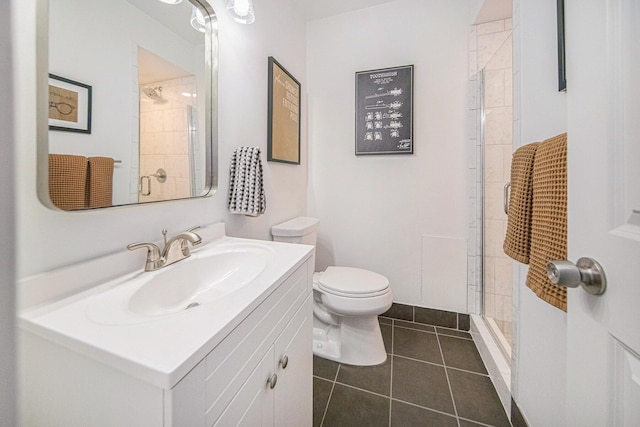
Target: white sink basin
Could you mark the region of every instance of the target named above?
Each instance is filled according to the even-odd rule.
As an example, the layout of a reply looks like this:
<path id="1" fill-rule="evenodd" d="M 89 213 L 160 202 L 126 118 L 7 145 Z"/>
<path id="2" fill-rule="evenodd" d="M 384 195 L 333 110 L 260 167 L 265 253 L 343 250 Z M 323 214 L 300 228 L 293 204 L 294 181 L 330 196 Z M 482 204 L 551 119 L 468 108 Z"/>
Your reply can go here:
<path id="1" fill-rule="evenodd" d="M 94 322 L 107 325 L 120 325 L 142 323 L 181 313 L 187 314 L 186 310 L 218 301 L 222 304 L 226 304 L 225 298 L 231 298 L 234 293 L 248 288 L 261 280 L 262 275 L 269 266 L 274 264 L 274 255 L 273 248 L 266 244 L 235 240 L 197 249 L 190 257 L 153 272 L 140 272 L 113 282 L 108 288 L 89 297 L 86 312 L 87 317 Z"/>
<path id="2" fill-rule="evenodd" d="M 132 294 L 127 307 L 132 313 L 151 316 L 162 315 L 179 311 L 205 304 L 219 299 L 250 283 L 264 270 L 271 255 L 270 251 L 264 246 L 239 244 L 241 245 L 227 245 L 223 248 L 218 248 L 195 254 L 191 257 L 160 270 L 149 280 Z"/>

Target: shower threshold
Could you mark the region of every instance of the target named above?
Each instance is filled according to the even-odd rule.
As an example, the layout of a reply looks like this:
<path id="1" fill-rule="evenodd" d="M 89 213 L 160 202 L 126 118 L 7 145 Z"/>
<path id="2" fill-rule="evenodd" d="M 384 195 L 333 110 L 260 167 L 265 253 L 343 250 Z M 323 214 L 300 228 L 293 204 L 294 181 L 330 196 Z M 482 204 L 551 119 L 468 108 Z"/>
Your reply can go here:
<path id="1" fill-rule="evenodd" d="M 496 340 L 488 325 L 487 319 L 477 314 L 471 314 L 471 334 L 487 369 L 491 380 L 498 394 L 502 404 L 507 414 L 511 413 L 511 352 L 509 349 L 509 357 L 507 357 Z"/>

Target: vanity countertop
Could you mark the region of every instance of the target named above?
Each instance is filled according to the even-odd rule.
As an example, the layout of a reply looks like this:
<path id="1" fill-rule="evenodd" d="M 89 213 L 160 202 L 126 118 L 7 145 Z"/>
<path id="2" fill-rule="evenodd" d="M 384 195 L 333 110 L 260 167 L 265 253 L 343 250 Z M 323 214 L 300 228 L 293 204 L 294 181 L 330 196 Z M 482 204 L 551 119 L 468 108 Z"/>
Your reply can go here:
<path id="1" fill-rule="evenodd" d="M 19 324 L 21 328 L 64 346 L 93 359 L 162 388 L 171 388 L 226 337 L 230 332 L 294 271 L 314 255 L 312 246 L 233 238 L 224 236 L 224 228 L 218 227 L 211 241 L 193 250 L 193 258 L 205 251 L 231 244 L 246 244 L 259 245 L 269 249 L 272 255 L 264 270 L 249 284 L 219 299 L 188 310 L 154 316 L 143 316 L 128 312 L 123 298 L 136 291 L 135 287 L 140 287 L 138 278 L 151 274 L 140 269 L 83 290 L 72 295 L 48 301 L 22 310 L 19 316 Z M 119 312 L 120 316 L 113 322 L 95 321 L 96 306 L 108 311 Z M 77 282 L 78 270 L 72 266 L 51 274 L 56 281 L 68 278 Z M 21 286 L 30 286 L 30 280 L 46 285 L 47 274 L 35 278 L 22 280 Z M 91 265 L 101 265 L 100 270 L 109 270 L 109 266 L 94 260 Z M 185 260 L 163 269 L 171 269 Z M 77 267 L 86 272 L 87 265 Z M 96 281 L 93 277 L 86 282 Z M 110 262 L 107 256 L 104 263 Z"/>

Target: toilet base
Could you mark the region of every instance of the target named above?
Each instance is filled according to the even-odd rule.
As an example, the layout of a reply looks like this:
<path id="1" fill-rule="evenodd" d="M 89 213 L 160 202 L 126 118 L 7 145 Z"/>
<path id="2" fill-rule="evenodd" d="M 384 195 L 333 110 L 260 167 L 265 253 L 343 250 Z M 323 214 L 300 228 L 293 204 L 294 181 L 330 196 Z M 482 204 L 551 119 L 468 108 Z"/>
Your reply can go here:
<path id="1" fill-rule="evenodd" d="M 341 363 L 359 366 L 369 366 L 383 364 L 386 360 L 387 356 L 377 316 L 370 316 L 340 317 L 339 325 L 327 325 L 314 316 L 313 353 L 318 356 Z"/>

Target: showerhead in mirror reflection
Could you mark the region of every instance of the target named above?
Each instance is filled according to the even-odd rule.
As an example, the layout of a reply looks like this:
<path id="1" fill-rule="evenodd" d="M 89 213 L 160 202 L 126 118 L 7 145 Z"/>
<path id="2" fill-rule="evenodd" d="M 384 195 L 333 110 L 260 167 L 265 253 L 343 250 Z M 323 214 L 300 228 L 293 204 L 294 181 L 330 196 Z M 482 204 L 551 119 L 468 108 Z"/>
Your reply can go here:
<path id="1" fill-rule="evenodd" d="M 162 97 L 162 87 L 160 86 L 154 88 L 146 86 L 145 85 L 142 89 L 143 92 L 146 96 L 157 104 L 164 104 L 168 102 L 167 100 Z"/>
<path id="2" fill-rule="evenodd" d="M 197 0 L 49 0 L 49 35 L 48 51 L 39 51 L 40 55 L 47 56 L 51 72 L 89 82 L 95 88 L 93 130 L 90 134 L 50 132 L 38 140 L 48 145 L 48 153 L 74 156 L 103 157 L 121 160 L 112 175 L 113 206 L 204 196 L 210 193 L 217 183 L 217 90 L 217 30 L 215 14 L 208 3 Z M 60 97 L 48 97 L 49 117 L 72 123 L 84 114 L 77 101 L 67 99 L 67 93 Z M 167 170 L 166 182 L 153 181 L 152 194 L 144 196 L 139 185 L 142 179 L 153 175 L 160 168 Z M 38 189 L 40 201 L 53 208 L 45 180 L 40 180 L 45 185 Z M 39 174 L 47 174 L 47 155 L 39 157 Z M 191 24 L 192 11 L 196 9 L 201 31 L 195 31 Z"/>

